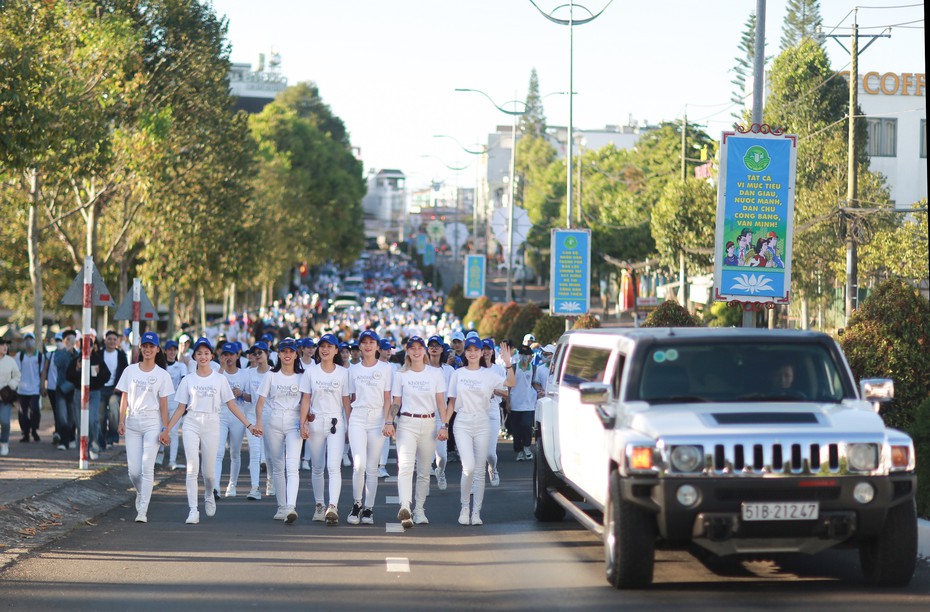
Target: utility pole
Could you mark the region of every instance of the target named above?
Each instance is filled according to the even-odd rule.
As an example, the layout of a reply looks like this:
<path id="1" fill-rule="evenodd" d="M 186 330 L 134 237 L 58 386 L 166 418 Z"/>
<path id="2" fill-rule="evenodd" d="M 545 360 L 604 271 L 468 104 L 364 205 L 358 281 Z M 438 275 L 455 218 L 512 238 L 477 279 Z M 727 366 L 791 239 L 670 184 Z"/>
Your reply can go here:
<path id="1" fill-rule="evenodd" d="M 687 178 L 686 158 L 687 146 L 687 111 L 685 106 L 682 122 L 681 157 L 681 167 L 682 197 L 681 206 L 684 207 L 684 189 Z M 679 302 L 684 308 L 688 308 L 687 300 L 688 302 L 685 256 L 683 248 L 679 252 Z"/>
<path id="2" fill-rule="evenodd" d="M 766 0 L 756 0 L 756 19 L 754 41 L 753 82 L 753 98 L 751 122 L 761 126 L 763 120 L 764 72 L 765 26 Z M 742 328 L 756 328 L 756 311 L 743 309 Z"/>

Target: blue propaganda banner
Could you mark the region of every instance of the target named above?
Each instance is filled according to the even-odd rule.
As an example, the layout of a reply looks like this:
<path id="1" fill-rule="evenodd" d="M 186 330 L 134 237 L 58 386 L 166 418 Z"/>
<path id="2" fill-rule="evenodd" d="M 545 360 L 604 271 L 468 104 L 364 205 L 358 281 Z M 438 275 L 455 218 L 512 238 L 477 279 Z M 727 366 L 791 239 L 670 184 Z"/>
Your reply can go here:
<path id="1" fill-rule="evenodd" d="M 431 244 L 426 244 L 424 248 L 423 259 L 423 265 L 433 265 L 435 262 L 435 247 Z"/>
<path id="2" fill-rule="evenodd" d="M 576 316 L 590 312 L 590 299 L 591 239 L 590 230 L 573 230 L 552 229 L 551 237 L 550 314 L 562 316 Z"/>
<path id="3" fill-rule="evenodd" d="M 725 132 L 722 137 L 715 245 L 715 299 L 719 301 L 768 302 L 784 304 L 789 302 L 797 140 L 795 135 L 787 135 L 770 130 L 764 133 L 743 133 Z"/>
<path id="4" fill-rule="evenodd" d="M 421 233 L 416 235 L 416 252 L 422 256 L 424 254 L 427 243 L 428 238 L 426 234 Z"/>
<path id="5" fill-rule="evenodd" d="M 486 270 L 485 261 L 486 259 L 484 255 L 466 255 L 464 286 L 464 297 L 471 299 L 480 297 L 485 295 Z"/>

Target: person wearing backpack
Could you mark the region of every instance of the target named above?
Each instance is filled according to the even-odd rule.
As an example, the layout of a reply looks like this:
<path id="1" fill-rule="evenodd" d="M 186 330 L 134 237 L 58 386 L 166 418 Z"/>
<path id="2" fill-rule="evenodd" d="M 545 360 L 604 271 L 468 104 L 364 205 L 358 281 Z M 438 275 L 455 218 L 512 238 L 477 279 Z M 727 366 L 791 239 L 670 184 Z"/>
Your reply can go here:
<path id="1" fill-rule="evenodd" d="M 10 422 L 12 410 L 12 405 L 16 398 L 16 390 L 19 386 L 20 372 L 16 361 L 8 355 L 9 346 L 7 338 L 0 338 L 0 455 L 5 456 L 9 454 L 9 444 Z"/>
<path id="2" fill-rule="evenodd" d="M 40 406 L 41 396 L 45 394 L 45 363 L 47 359 L 43 350 L 39 349 L 36 343 L 34 334 L 30 332 L 24 335 L 24 348 L 17 354 L 17 359 L 21 376 L 18 390 L 20 407 L 18 415 L 20 428 L 22 433 L 21 442 L 40 441 L 38 432 L 41 417 Z"/>

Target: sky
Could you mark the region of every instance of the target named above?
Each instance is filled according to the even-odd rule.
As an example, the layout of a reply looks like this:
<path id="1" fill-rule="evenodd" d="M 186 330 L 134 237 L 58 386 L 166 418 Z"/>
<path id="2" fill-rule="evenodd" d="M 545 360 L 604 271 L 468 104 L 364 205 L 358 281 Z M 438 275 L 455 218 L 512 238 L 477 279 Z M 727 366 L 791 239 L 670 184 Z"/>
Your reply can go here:
<path id="1" fill-rule="evenodd" d="M 259 53 L 279 52 L 288 84 L 315 81 L 324 101 L 346 124 L 353 146 L 358 146 L 365 169 L 400 169 L 408 176 L 408 189 L 444 181 L 467 187 L 474 184 L 477 160 L 449 138 L 435 138 L 439 134 L 452 136 L 469 149 L 476 149 L 498 125 L 509 125 L 512 119 L 479 94 L 455 92 L 456 88 L 480 89 L 504 108 L 516 108 L 506 102 L 525 99 L 532 68 L 536 68 L 542 96 L 548 125 L 568 125 L 568 96 L 556 93 L 569 91 L 569 27 L 550 22 L 527 0 L 207 0 L 219 15 L 227 17 L 231 61 L 257 64 Z M 575 5 L 575 20 L 605 9 L 593 22 L 573 27 L 573 123 L 576 129 L 680 120 L 684 113 L 713 136 L 733 126 L 732 81 L 741 37 L 757 0 L 588 0 Z M 868 71 L 924 73 L 925 69 L 924 4 L 913 0 L 867 0 L 856 12 L 861 35 L 882 33 L 884 26 L 902 24 L 859 55 L 860 75 Z M 824 31 L 848 35 L 855 5 L 847 0 L 820 0 Z M 787 0 L 766 0 L 766 56 L 778 55 Z M 849 55 L 837 42 L 828 38 L 824 45 L 834 69 L 848 69 Z M 534 0 L 546 13 L 568 4 L 565 0 Z M 568 19 L 568 6 L 552 13 L 553 18 Z M 457 173 L 446 166 L 467 167 Z"/>

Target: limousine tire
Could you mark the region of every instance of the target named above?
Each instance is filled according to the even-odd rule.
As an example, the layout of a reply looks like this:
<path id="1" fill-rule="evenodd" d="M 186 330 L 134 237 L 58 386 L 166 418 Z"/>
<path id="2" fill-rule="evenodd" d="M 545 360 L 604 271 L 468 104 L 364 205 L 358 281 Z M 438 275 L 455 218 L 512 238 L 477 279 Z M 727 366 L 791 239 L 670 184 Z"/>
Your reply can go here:
<path id="1" fill-rule="evenodd" d="M 615 470 L 610 477 L 610 496 L 604 512 L 604 542 L 607 581 L 617 589 L 641 589 L 650 586 L 653 580 L 656 532 L 655 517 L 642 508 L 623 500 L 620 491 L 620 475 Z"/>
<path id="2" fill-rule="evenodd" d="M 552 471 L 544 454 L 543 443 L 537 439 L 535 458 L 535 465 L 533 475 L 534 497 L 534 517 L 541 522 L 557 522 L 563 520 L 566 514 L 566 510 L 554 500 L 548 492 L 548 488 L 558 486 L 558 480 Z"/>

